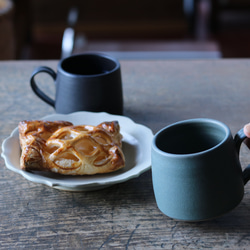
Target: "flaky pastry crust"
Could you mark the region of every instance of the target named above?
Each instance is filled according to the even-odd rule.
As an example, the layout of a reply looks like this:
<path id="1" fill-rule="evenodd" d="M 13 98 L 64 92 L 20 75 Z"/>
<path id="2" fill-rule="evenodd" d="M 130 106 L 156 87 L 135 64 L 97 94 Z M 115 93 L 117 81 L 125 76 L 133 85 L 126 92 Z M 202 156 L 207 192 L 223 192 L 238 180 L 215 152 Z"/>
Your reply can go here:
<path id="1" fill-rule="evenodd" d="M 49 171 L 66 175 L 91 175 L 101 173 L 107 173 L 115 171 L 125 166 L 125 159 L 122 150 L 122 136 L 120 133 L 119 123 L 115 121 L 111 122 L 103 122 L 97 126 L 85 125 L 81 125 L 73 126 L 72 123 L 61 121 L 50 122 L 46 121 L 23 121 L 19 123 L 19 131 L 20 143 L 22 151 L 20 163 L 22 169 L 29 171 L 35 170 L 42 171 Z"/>

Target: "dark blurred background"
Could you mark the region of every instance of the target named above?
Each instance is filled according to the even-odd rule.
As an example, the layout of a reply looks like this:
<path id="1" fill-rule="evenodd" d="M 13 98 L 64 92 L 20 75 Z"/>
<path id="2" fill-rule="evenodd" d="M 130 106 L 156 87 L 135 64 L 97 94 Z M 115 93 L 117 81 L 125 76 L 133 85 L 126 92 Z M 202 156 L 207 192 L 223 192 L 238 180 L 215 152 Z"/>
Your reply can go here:
<path id="1" fill-rule="evenodd" d="M 231 58 L 250 58 L 250 0 L 177 0 L 173 1 L 159 0 L 107 0 L 73 0 L 69 1 L 55 0 L 0 0 L 0 59 L 59 59 L 62 55 L 62 42 L 67 53 L 79 53 L 87 51 L 138 51 L 191 52 L 195 53 L 206 52 L 202 55 L 214 55 L 214 57 Z"/>

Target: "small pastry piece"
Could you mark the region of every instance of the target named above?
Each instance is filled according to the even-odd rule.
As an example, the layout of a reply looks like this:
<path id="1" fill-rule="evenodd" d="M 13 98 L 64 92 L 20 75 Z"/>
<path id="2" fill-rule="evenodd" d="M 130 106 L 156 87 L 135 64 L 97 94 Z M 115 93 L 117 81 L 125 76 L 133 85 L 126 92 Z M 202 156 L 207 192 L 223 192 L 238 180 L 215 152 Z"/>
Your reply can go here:
<path id="1" fill-rule="evenodd" d="M 57 121 L 53 122 L 49 121 L 41 121 L 37 120 L 33 121 L 28 121 L 26 120 L 19 123 L 19 136 L 20 144 L 22 151 L 20 162 L 21 168 L 24 169 L 41 170 L 43 163 L 43 158 L 42 153 L 45 146 L 47 140 L 54 132 L 60 128 L 67 126 L 72 126 L 73 124 L 69 122 L 63 121 Z"/>
<path id="2" fill-rule="evenodd" d="M 36 158 L 32 157 L 32 159 L 24 156 L 20 157 L 24 159 L 21 163 L 21 167 L 26 170 L 34 170 L 49 171 L 66 175 L 91 175 L 99 173 L 107 173 L 115 171 L 125 166 L 125 161 L 123 153 L 121 149 L 122 143 L 122 137 L 120 133 L 120 128 L 118 122 L 115 121 L 111 122 L 106 122 L 102 123 L 97 126 L 86 125 L 70 126 L 61 127 L 55 131 L 48 137 L 46 139 L 35 136 L 35 140 L 32 140 L 32 148 L 39 149 L 39 153 L 36 153 Z M 32 161 L 25 161 L 27 159 Z"/>

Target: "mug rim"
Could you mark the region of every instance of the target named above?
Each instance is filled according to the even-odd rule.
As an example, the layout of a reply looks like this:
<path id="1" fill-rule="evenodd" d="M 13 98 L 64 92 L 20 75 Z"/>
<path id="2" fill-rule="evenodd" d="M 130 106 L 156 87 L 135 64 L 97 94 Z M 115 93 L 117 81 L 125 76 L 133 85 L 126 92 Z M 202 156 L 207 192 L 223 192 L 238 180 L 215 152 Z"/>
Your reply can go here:
<path id="1" fill-rule="evenodd" d="M 61 72 L 65 75 L 77 77 L 81 77 L 90 78 L 100 76 L 108 75 L 116 71 L 120 68 L 120 63 L 117 58 L 115 58 L 107 54 L 99 52 L 87 52 L 85 53 L 75 54 L 68 57 L 64 58 L 61 60 L 60 60 L 57 69 L 58 67 L 58 73 L 59 71 Z M 65 61 L 70 59 L 79 57 L 83 57 L 84 56 L 94 56 L 102 58 L 105 58 L 114 62 L 115 63 L 115 67 L 109 71 L 98 74 L 85 75 L 83 74 L 76 74 L 69 72 L 64 69 L 63 69 L 62 65 Z"/>
<path id="2" fill-rule="evenodd" d="M 195 118 L 193 119 L 189 119 L 176 122 L 169 125 L 159 130 L 154 136 L 152 143 L 152 150 L 159 154 L 164 155 L 162 156 L 183 157 L 191 157 L 200 155 L 205 154 L 219 147 L 229 139 L 231 132 L 228 126 L 222 122 L 219 121 L 214 119 L 206 118 Z M 161 150 L 156 144 L 156 142 L 160 134 L 169 129 L 179 125 L 190 124 L 196 124 L 200 123 L 207 123 L 214 124 L 224 129 L 225 133 L 224 137 L 220 142 L 213 146 L 209 148 L 208 149 L 193 153 L 172 153 Z"/>

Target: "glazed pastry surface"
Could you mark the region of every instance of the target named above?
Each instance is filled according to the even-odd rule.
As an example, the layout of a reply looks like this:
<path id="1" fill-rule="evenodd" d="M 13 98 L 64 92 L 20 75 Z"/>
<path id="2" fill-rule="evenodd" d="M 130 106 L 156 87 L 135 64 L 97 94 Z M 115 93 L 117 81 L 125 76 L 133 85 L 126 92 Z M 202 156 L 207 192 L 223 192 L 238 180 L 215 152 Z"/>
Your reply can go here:
<path id="1" fill-rule="evenodd" d="M 87 125 L 80 125 L 74 126 L 71 122 L 59 121 L 52 122 L 46 121 L 23 121 L 19 123 L 19 131 L 20 143 L 22 151 L 20 163 L 22 169 L 29 171 L 35 170 L 42 171 L 49 171 L 66 175 L 91 175 L 101 173 L 107 173 L 115 171 L 125 166 L 125 159 L 122 150 L 122 136 L 120 133 L 120 127 L 118 121 L 104 122 L 97 126 Z"/>

